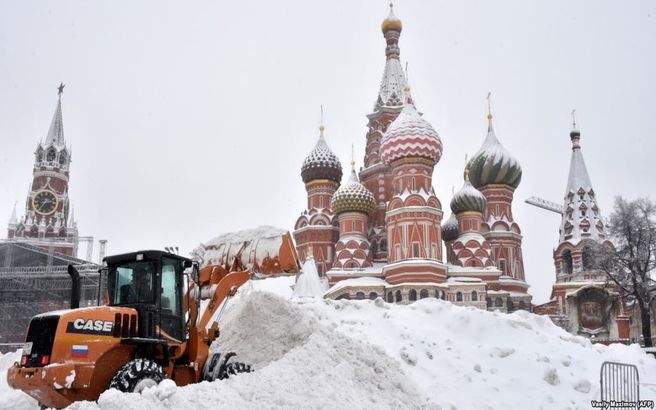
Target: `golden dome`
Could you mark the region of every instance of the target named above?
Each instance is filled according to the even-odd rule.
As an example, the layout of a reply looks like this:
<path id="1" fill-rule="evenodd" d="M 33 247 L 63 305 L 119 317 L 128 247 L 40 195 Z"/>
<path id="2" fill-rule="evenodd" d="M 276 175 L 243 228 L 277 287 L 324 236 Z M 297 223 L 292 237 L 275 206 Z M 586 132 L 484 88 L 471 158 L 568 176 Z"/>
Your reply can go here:
<path id="1" fill-rule="evenodd" d="M 381 29 L 383 33 L 392 30 L 400 32 L 402 31 L 402 23 L 400 19 L 394 15 L 393 10 L 393 5 L 394 4 L 390 3 L 390 12 L 386 19 L 382 22 Z"/>

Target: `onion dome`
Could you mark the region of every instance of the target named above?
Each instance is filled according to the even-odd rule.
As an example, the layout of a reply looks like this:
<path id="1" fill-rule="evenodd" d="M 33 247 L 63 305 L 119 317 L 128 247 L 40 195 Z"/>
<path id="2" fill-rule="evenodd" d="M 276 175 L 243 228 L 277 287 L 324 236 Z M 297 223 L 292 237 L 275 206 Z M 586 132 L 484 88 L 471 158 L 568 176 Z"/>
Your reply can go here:
<path id="1" fill-rule="evenodd" d="M 475 212 L 484 213 L 486 206 L 486 200 L 482 193 L 478 191 L 470 182 L 467 168 L 465 172 L 464 182 L 463 186 L 453 197 L 450 204 L 451 209 L 454 214 L 459 214 L 465 212 Z"/>
<path id="2" fill-rule="evenodd" d="M 381 27 L 382 32 L 385 33 L 388 31 L 392 30 L 400 32 L 402 31 L 402 23 L 400 19 L 394 15 L 393 10 L 393 5 L 390 1 L 390 12 L 386 19 L 382 22 Z"/>
<path id="3" fill-rule="evenodd" d="M 331 151 L 326 142 L 324 136 L 324 128 L 322 124 L 320 127 L 320 136 L 315 146 L 303 162 L 301 169 L 301 174 L 304 184 L 314 180 L 325 179 L 340 183 L 343 175 L 341 163 L 336 155 Z"/>
<path id="4" fill-rule="evenodd" d="M 353 167 L 351 175 L 347 183 L 340 186 L 333 195 L 331 205 L 332 211 L 335 215 L 345 212 L 360 212 L 368 214 L 372 212 L 376 206 L 376 203 L 373 194 L 363 185 L 359 182 L 355 170 L 353 161 Z"/>
<path id="5" fill-rule="evenodd" d="M 402 110 L 395 120 L 390 124 L 381 142 L 380 152 L 383 161 L 387 164 L 399 159 L 411 157 L 414 158 L 424 158 L 432 161 L 434 165 L 440 160 L 442 153 L 442 143 L 440 137 L 430 124 L 417 112 L 409 96 Z M 407 95 L 409 92 L 409 88 L 405 89 Z"/>
<path id="6" fill-rule="evenodd" d="M 471 159 L 468 164 L 469 172 L 469 178 L 473 186 L 477 188 L 492 184 L 499 184 L 517 188 L 521 180 L 522 172 L 519 162 L 502 145 L 495 135 L 492 123 L 492 117 L 490 113 L 488 116 L 489 121 L 488 132 L 482 147 Z"/>
<path id="7" fill-rule="evenodd" d="M 448 242 L 452 241 L 458 238 L 459 235 L 457 217 L 456 219 L 455 213 L 452 213 L 449 219 L 441 226 L 441 230 L 442 236 L 443 241 Z"/>

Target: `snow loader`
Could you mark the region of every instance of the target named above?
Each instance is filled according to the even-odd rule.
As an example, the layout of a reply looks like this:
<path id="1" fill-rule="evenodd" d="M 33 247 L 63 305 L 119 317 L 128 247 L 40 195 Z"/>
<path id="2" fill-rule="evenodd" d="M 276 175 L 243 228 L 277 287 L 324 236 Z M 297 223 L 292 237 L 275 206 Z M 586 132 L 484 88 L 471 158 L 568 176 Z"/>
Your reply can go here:
<path id="1" fill-rule="evenodd" d="M 163 251 L 149 250 L 106 257 L 101 272 L 101 284 L 106 274 L 106 289 L 97 293 L 105 305 L 79 308 L 80 283 L 79 275 L 73 266 L 68 267 L 72 278 L 71 309 L 38 314 L 30 322 L 20 362 L 8 369 L 7 380 L 11 387 L 22 390 L 37 400 L 42 407 L 63 408 L 78 400 L 94 401 L 109 387 L 125 392 L 139 392 L 169 377 L 179 386 L 206 380 L 211 381 L 226 378 L 233 374 L 252 371 L 250 366 L 235 360 L 235 353 L 209 353 L 209 347 L 219 336 L 219 327 L 214 317 L 238 288 L 251 278 L 250 270 L 240 270 L 238 257 L 232 266 L 211 265 L 201 268 L 190 259 Z"/>

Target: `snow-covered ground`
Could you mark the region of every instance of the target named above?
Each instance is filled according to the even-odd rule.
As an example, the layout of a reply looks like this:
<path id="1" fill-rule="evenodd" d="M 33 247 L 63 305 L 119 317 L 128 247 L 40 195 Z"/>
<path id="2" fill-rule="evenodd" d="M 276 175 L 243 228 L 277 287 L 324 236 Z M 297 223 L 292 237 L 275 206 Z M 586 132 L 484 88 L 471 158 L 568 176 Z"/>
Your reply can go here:
<path id="1" fill-rule="evenodd" d="M 637 364 L 641 382 L 656 384 L 656 360 L 644 354 L 638 346 L 601 346 L 571 335 L 555 326 L 546 318 L 523 312 L 504 314 L 457 306 L 435 299 L 425 299 L 406 306 L 387 304 L 381 300 L 371 301 L 291 300 L 293 278 L 274 278 L 248 283 L 232 301 L 221 320 L 222 334 L 215 348 L 237 352 L 241 360 L 253 364 L 256 371 L 226 380 L 177 388 L 172 382 L 166 381 L 142 394 L 123 394 L 114 390 L 104 393 L 97 403 L 75 403 L 71 409 L 141 410 L 191 408 L 278 409 L 358 409 L 365 408 L 388 409 L 487 409 L 590 409 L 590 400 L 599 398 L 599 369 L 604 360 Z M 23 394 L 7 388 L 4 371 L 19 356 L 15 353 L 0 357 L 0 409 L 35 409 L 36 403 Z M 656 398 L 656 388 L 643 384 L 640 398 Z"/>

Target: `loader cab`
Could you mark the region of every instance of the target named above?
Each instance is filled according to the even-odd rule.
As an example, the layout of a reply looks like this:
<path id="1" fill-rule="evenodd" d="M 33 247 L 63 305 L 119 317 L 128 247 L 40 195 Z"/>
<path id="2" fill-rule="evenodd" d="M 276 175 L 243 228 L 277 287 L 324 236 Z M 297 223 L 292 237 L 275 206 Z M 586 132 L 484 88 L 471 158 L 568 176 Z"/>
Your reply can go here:
<path id="1" fill-rule="evenodd" d="M 183 304 L 184 286 L 184 269 L 192 266 L 192 260 L 177 255 L 162 251 L 142 251 L 107 257 L 103 260 L 107 267 L 107 293 L 109 306 L 133 307 L 137 312 L 138 318 L 138 328 L 133 325 L 134 330 L 123 334 L 136 332 L 136 337 L 151 339 L 168 339 L 172 341 L 183 341 L 185 336 Z"/>

